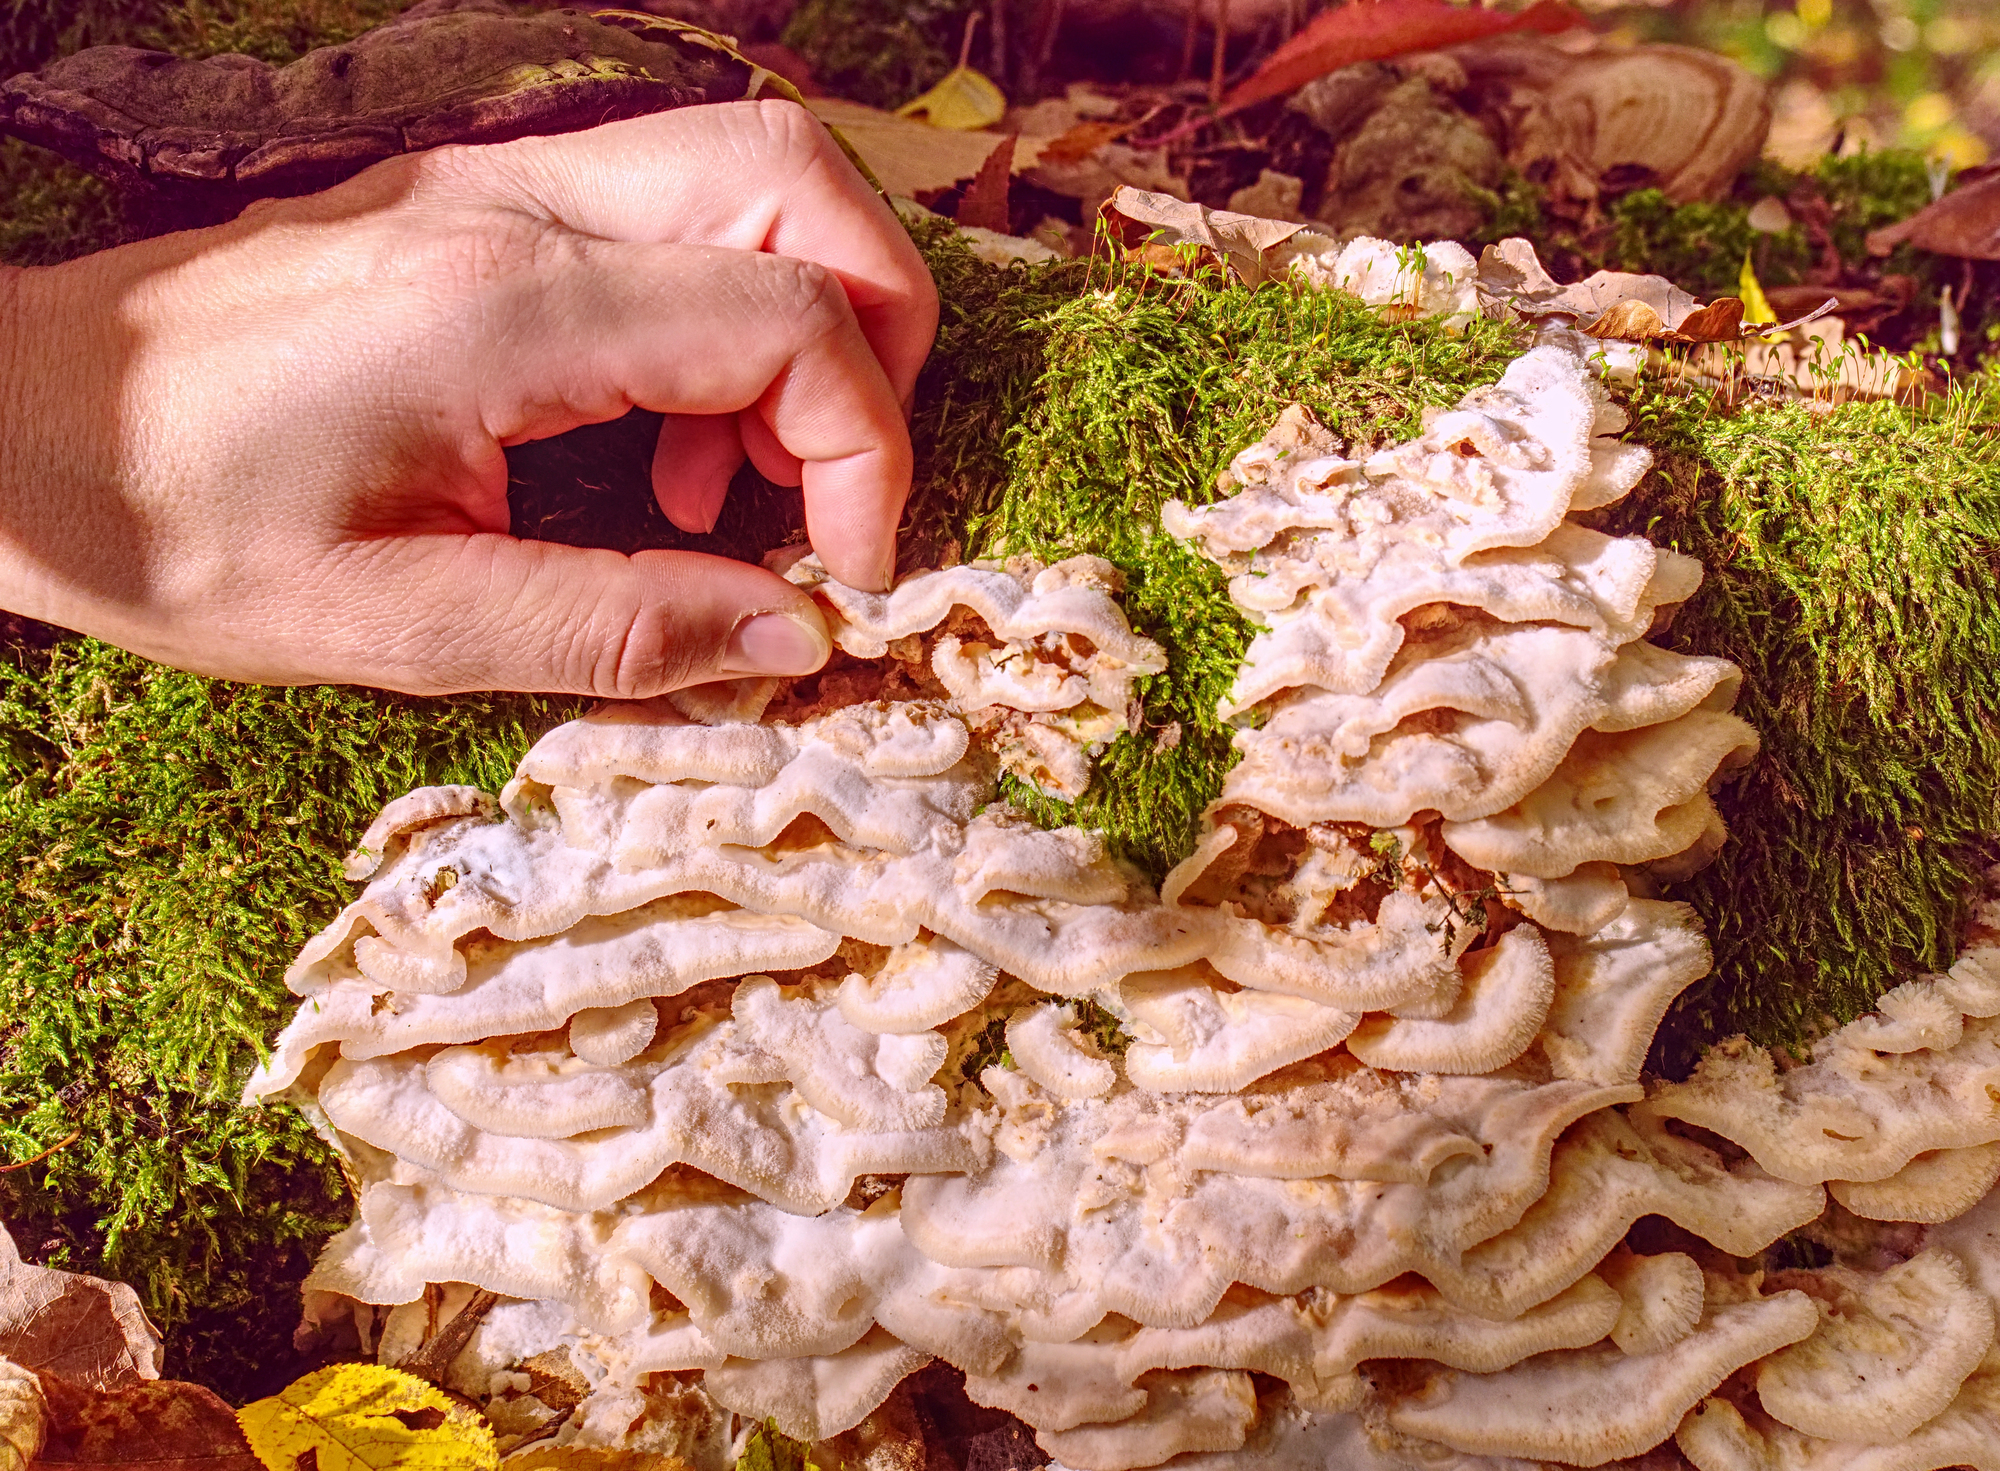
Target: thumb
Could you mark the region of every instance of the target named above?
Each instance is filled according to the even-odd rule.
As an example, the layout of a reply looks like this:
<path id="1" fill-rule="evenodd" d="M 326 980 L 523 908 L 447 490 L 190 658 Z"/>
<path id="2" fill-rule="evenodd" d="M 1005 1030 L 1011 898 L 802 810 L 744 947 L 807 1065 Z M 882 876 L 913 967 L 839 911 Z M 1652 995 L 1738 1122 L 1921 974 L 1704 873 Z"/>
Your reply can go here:
<path id="1" fill-rule="evenodd" d="M 436 694 L 492 689 L 577 693 L 612 699 L 644 698 L 692 684 L 741 675 L 803 675 L 823 665 L 832 644 L 821 612 L 803 591 L 759 566 L 701 553 L 654 550 L 630 555 L 489 534 L 410 537 L 397 542 L 399 597 L 378 609 L 382 667 L 362 676 L 367 682 L 413 693 Z M 368 581 L 382 587 L 378 567 Z"/>

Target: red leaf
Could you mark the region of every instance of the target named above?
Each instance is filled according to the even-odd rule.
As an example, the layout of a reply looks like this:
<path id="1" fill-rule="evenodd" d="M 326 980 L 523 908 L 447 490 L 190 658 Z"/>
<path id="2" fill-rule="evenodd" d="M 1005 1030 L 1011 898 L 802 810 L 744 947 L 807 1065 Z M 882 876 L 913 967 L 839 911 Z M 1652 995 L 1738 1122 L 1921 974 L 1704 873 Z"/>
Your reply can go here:
<path id="1" fill-rule="evenodd" d="M 981 227 L 1003 234 L 1009 233 L 1009 190 L 1015 139 L 1010 134 L 995 148 L 963 194 L 954 213 L 955 222 L 959 225 Z"/>
<path id="2" fill-rule="evenodd" d="M 1559 0 L 1540 0 L 1519 14 L 1460 6 L 1441 0 L 1350 0 L 1344 5 L 1322 12 L 1268 58 L 1257 72 L 1230 93 L 1221 110 L 1225 115 L 1266 99 L 1291 92 L 1303 84 L 1343 66 L 1472 41 L 1519 29 L 1551 34 L 1583 23 L 1581 15 Z"/>

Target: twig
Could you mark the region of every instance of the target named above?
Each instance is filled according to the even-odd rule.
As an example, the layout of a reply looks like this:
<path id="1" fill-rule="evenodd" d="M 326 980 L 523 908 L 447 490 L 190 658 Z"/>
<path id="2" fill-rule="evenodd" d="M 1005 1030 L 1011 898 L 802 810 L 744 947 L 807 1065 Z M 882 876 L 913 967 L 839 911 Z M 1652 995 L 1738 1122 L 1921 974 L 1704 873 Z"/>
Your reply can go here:
<path id="1" fill-rule="evenodd" d="M 1215 0 L 1215 19 L 1216 31 L 1213 47 L 1210 86 L 1210 104 L 1212 108 L 1220 108 L 1223 96 L 1228 28 L 1229 0 Z"/>
<path id="2" fill-rule="evenodd" d="M 68 1136 L 28 1159 L 0 1166 L 0 1174 L 21 1170 L 40 1162 L 60 1150 L 75 1142 L 81 1135 L 81 1128 L 73 1130 Z"/>
<path id="3" fill-rule="evenodd" d="M 493 1292 L 480 1288 L 468 1301 L 440 1330 L 395 1366 L 435 1384 L 440 1383 L 450 1365 L 469 1343 L 474 1332 L 498 1299 Z"/>
<path id="4" fill-rule="evenodd" d="M 979 11 L 973 11 L 968 15 L 963 32 L 961 46 L 957 62 L 957 68 L 962 70 L 968 67 L 976 28 L 985 13 Z"/>

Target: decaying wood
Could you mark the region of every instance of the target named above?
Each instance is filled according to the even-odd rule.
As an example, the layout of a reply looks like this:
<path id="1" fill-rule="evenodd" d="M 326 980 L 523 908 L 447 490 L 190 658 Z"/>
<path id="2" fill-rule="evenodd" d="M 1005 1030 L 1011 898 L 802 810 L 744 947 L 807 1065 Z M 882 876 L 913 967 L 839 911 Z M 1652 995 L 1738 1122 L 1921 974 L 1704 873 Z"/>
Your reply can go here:
<path id="1" fill-rule="evenodd" d="M 1650 45 L 1573 54 L 1539 37 L 1515 35 L 1453 47 L 1449 54 L 1465 69 L 1469 86 L 1461 104 L 1498 124 L 1508 162 L 1526 177 L 1545 181 L 1553 193 L 1576 200 L 1595 200 L 1605 171 L 1624 165 L 1646 169 L 1668 197 L 1678 202 L 1718 198 L 1762 147 L 1772 117 L 1765 85 L 1738 65 L 1715 54 L 1683 46 Z"/>

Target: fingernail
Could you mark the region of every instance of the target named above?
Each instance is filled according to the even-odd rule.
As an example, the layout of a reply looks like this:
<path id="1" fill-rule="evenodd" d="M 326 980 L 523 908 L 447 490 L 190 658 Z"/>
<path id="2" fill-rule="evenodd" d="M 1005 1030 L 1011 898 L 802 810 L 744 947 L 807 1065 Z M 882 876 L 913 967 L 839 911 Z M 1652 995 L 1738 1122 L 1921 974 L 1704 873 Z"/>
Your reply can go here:
<path id="1" fill-rule="evenodd" d="M 798 616 L 775 612 L 754 614 L 738 624 L 730 635 L 722 663 L 722 673 L 782 676 L 800 675 L 815 671 L 825 662 L 833 647 L 822 623 L 816 615 Z"/>

